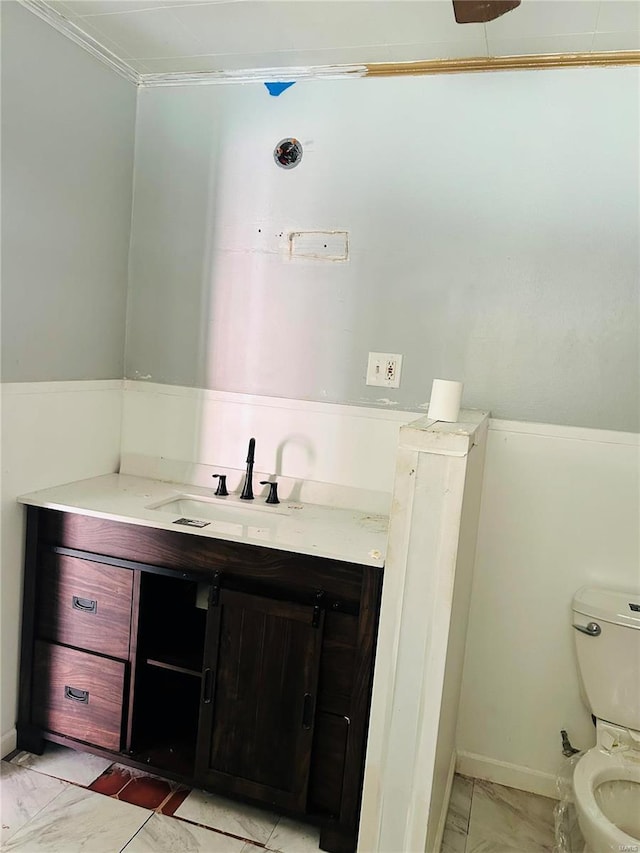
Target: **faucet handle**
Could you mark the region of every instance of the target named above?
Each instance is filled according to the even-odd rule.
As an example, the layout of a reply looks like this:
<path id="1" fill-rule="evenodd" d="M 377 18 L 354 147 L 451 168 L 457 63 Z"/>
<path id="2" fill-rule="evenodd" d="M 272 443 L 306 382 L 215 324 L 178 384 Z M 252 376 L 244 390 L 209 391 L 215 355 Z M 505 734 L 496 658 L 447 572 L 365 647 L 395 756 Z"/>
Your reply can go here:
<path id="1" fill-rule="evenodd" d="M 227 496 L 228 492 L 226 484 L 226 474 L 213 474 L 212 477 L 214 478 L 218 478 L 219 480 L 215 494 L 221 496 Z"/>
<path id="2" fill-rule="evenodd" d="M 276 504 L 280 503 L 277 492 L 278 483 L 270 481 L 260 481 L 261 485 L 269 485 L 269 494 L 266 500 L 266 504 Z"/>

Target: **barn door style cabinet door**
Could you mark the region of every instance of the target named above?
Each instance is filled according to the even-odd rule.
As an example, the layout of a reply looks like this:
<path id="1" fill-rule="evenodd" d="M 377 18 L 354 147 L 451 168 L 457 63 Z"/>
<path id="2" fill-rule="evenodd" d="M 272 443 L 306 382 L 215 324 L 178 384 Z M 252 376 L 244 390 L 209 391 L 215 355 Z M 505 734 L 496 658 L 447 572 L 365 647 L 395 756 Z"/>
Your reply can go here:
<path id="1" fill-rule="evenodd" d="M 46 740 L 99 754 L 125 764 L 311 821 L 321 827 L 320 847 L 333 853 L 354 853 L 356 846 L 382 576 L 379 568 L 29 506 L 25 574 L 18 747 L 40 753 Z"/>
<path id="2" fill-rule="evenodd" d="M 294 811 L 305 810 L 312 749 L 324 615 L 322 608 L 219 589 L 213 584 L 209 604 L 196 765 L 196 777 L 204 783 Z"/>

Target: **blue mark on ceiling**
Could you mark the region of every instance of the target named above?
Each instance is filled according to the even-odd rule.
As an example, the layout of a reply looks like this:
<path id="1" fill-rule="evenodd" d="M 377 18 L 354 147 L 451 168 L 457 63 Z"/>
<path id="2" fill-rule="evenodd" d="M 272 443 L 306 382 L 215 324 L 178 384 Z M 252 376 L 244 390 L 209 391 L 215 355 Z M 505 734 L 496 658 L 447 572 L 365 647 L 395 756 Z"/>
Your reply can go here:
<path id="1" fill-rule="evenodd" d="M 264 86 L 265 85 L 271 95 L 275 97 L 280 95 L 284 91 L 293 85 L 295 81 L 291 82 L 265 82 Z"/>

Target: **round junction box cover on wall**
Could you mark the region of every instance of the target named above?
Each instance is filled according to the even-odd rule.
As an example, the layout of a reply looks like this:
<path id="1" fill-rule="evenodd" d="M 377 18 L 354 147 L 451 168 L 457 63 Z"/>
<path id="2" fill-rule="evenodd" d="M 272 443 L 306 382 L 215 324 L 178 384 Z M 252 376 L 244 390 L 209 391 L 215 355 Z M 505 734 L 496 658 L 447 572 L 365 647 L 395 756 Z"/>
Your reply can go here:
<path id="1" fill-rule="evenodd" d="M 274 150 L 274 159 L 278 166 L 287 169 L 292 169 L 300 163 L 303 151 L 301 143 L 294 138 L 285 138 L 278 143 Z"/>

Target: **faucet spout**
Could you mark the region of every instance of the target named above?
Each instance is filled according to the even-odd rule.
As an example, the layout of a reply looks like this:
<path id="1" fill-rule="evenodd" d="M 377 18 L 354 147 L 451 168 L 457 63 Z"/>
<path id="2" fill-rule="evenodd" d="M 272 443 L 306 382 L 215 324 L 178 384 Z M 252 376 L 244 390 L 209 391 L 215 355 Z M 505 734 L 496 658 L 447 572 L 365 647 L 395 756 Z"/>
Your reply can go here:
<path id="1" fill-rule="evenodd" d="M 252 481 L 254 460 L 255 444 L 255 438 L 251 437 L 249 441 L 247 459 L 246 461 L 247 465 L 245 479 L 242 491 L 240 498 L 244 500 L 253 500 L 254 498 L 252 487 Z"/>

